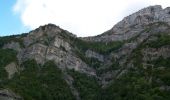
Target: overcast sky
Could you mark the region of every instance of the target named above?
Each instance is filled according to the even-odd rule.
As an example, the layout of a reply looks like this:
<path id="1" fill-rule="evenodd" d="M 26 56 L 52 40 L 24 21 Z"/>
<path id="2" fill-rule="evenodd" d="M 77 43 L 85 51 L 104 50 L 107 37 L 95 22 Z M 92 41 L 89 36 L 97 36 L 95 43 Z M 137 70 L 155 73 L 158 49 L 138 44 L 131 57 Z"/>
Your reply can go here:
<path id="1" fill-rule="evenodd" d="M 162 5 L 164 9 L 165 7 L 170 6 L 170 0 L 9 0 L 11 1 L 13 1 L 10 6 L 11 10 L 11 17 L 15 17 L 15 19 L 13 18 L 13 25 L 9 24 L 14 27 L 16 27 L 14 31 L 8 31 L 13 33 L 17 32 L 28 31 L 36 28 L 42 25 L 49 23 L 53 23 L 77 35 L 78 36 L 91 36 L 96 35 L 108 30 L 114 26 L 117 22 L 121 20 L 128 15 L 133 13 L 145 7 L 152 5 Z M 3 36 L 6 32 L 1 31 L 0 34 L 4 33 Z M 1 5 L 4 0 L 0 0 Z M 0 26 L 2 30 L 5 26 Z M 6 7 L 4 3 L 5 2 L 3 2 L 3 6 Z M 4 15 L 4 17 L 6 17 L 7 18 L 8 17 Z M 18 25 L 18 27 L 15 26 Z M 5 1 L 10 1 L 6 0 Z"/>

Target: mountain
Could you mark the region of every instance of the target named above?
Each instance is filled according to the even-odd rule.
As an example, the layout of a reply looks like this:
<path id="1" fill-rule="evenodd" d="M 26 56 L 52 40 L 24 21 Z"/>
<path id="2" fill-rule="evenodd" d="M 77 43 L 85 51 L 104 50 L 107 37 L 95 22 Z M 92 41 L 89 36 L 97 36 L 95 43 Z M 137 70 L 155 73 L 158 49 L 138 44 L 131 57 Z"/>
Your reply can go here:
<path id="1" fill-rule="evenodd" d="M 163 9 L 158 5 L 145 8 L 133 14 L 126 17 L 109 30 L 97 36 L 89 37 L 78 37 L 66 30 L 60 28 L 60 27 L 53 24 L 44 25 L 30 32 L 19 35 L 0 37 L 0 100 L 75 100 L 170 100 L 170 30 L 170 8 Z"/>

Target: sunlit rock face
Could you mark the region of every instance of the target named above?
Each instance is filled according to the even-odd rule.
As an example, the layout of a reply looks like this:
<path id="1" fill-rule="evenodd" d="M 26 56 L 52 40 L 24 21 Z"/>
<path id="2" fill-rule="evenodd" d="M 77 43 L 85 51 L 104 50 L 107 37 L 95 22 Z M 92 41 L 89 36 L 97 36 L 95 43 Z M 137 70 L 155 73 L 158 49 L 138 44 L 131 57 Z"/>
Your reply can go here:
<path id="1" fill-rule="evenodd" d="M 151 6 L 138 11 L 126 17 L 121 21 L 119 22 L 112 28 L 108 31 L 105 32 L 105 33 L 98 36 L 92 37 L 88 37 L 84 38 L 84 40 L 91 41 L 106 41 L 104 42 L 112 41 L 116 41 L 127 40 L 133 37 L 138 33 L 146 28 L 146 24 L 147 25 L 158 22 L 165 22 L 170 25 L 170 9 L 169 7 L 164 9 L 159 5 L 155 5 L 157 6 Z"/>
<path id="2" fill-rule="evenodd" d="M 71 40 L 66 38 L 65 36 L 70 36 L 68 37 L 76 38 L 76 36 L 64 30 L 59 28 L 59 27 L 52 24 L 47 25 L 43 26 L 42 26 L 33 31 L 31 31 L 27 37 L 24 37 L 24 42 L 25 48 L 22 49 L 18 54 L 18 58 L 20 62 L 23 62 L 29 59 L 34 59 L 40 64 L 44 64 L 46 61 L 51 60 L 55 61 L 56 64 L 63 70 L 67 69 L 65 68 L 74 69 L 81 72 L 86 73 L 93 75 L 95 75 L 95 70 L 94 70 L 91 68 L 79 58 L 76 55 L 73 51 L 74 51 L 74 49 L 69 42 L 69 41 L 73 41 Z"/>

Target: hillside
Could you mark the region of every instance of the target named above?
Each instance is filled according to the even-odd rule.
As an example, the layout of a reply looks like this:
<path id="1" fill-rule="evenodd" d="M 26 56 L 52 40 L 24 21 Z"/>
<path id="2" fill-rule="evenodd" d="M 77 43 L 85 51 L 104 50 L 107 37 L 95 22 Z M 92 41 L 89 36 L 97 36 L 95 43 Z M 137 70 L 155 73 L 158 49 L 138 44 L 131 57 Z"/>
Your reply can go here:
<path id="1" fill-rule="evenodd" d="M 133 14 L 126 17 L 112 28 L 104 33 L 97 36 L 89 37 L 78 37 L 66 30 L 60 28 L 60 27 L 53 24 L 44 25 L 28 33 L 10 36 L 0 37 L 0 100 L 78 100 L 170 100 L 170 23 L 170 8 L 163 9 L 158 5 L 145 8 Z"/>

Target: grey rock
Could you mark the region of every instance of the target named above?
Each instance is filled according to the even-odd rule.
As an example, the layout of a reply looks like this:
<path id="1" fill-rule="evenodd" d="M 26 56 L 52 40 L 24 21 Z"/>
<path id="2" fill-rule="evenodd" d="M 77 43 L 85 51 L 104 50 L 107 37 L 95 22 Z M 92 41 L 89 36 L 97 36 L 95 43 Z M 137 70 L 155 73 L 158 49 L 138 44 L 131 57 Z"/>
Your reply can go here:
<path id="1" fill-rule="evenodd" d="M 59 68 L 63 70 L 68 69 L 75 69 L 75 70 L 80 72 L 85 73 L 92 75 L 96 75 L 95 69 L 88 67 L 88 65 L 79 58 L 73 51 L 69 41 L 71 41 L 65 37 L 63 36 L 65 35 L 69 37 L 75 38 L 75 36 L 68 32 L 63 30 L 56 26 L 46 25 L 47 26 L 42 26 L 39 28 L 35 30 L 30 32 L 30 34 L 26 37 L 25 38 L 24 36 L 25 48 L 20 51 L 17 56 L 18 59 L 20 63 L 21 63 L 29 59 L 35 59 L 39 64 L 43 64 L 47 61 L 49 60 L 53 60 Z"/>
<path id="2" fill-rule="evenodd" d="M 18 51 L 17 57 L 19 62 L 19 64 L 30 59 L 35 59 L 38 64 L 43 64 L 49 60 L 53 60 L 56 65 L 62 70 L 64 78 L 77 100 L 81 100 L 79 92 L 74 86 L 74 80 L 72 76 L 67 73 L 67 70 L 73 69 L 81 73 L 85 73 L 87 75 L 96 77 L 100 85 L 104 88 L 127 73 L 132 69 L 137 73 L 139 69 L 134 64 L 135 60 L 136 52 L 132 52 L 139 47 L 142 56 L 141 61 L 141 65 L 144 70 L 150 67 L 153 69 L 155 64 L 149 64 L 148 61 L 156 60 L 160 57 L 166 58 L 170 57 L 170 45 L 163 46 L 159 48 L 140 48 L 141 44 L 144 43 L 157 40 L 158 38 L 153 35 L 160 34 L 169 34 L 170 30 L 170 8 L 162 9 L 161 6 L 157 5 L 155 6 L 151 6 L 143 9 L 131 15 L 126 17 L 121 21 L 115 25 L 112 29 L 100 35 L 93 37 L 77 38 L 75 35 L 52 24 L 45 25 L 38 28 L 32 31 L 26 36 L 22 38 L 25 47 L 21 48 L 18 42 L 11 42 L 4 45 L 3 49 L 9 48 Z M 92 51 L 88 47 L 86 52 L 83 52 L 85 58 L 94 58 L 101 62 L 94 68 L 90 67 L 90 64 L 86 64 L 85 60 L 78 55 L 76 50 L 80 50 L 74 43 L 76 39 L 82 39 L 83 41 L 100 42 L 106 42 L 104 43 L 115 41 L 122 41 L 124 44 L 118 49 L 110 52 L 110 54 L 101 54 L 96 51 Z M 6 89 L 7 90 L 0 90 L 0 100 L 21 100 L 22 98 L 16 95 L 12 92 Z M 14 74 L 18 72 L 18 67 L 16 63 L 12 62 L 13 63 L 8 64 L 5 68 L 8 74 L 8 78 L 11 79 Z M 146 77 L 147 83 L 151 83 L 154 78 L 153 76 Z M 160 86 L 160 90 L 170 90 L 168 86 Z M 166 67 L 162 66 L 154 69 L 158 70 L 166 70 Z M 160 84 L 162 79 L 157 79 Z"/>
<path id="3" fill-rule="evenodd" d="M 35 44 L 31 46 L 21 50 L 18 54 L 17 57 L 20 63 L 21 63 L 29 59 L 35 59 L 38 63 L 43 64 L 44 64 L 45 60 L 45 55 L 47 47 L 48 46 L 43 45 L 39 43 L 38 43 L 36 44 Z"/>
<path id="4" fill-rule="evenodd" d="M 162 86 L 158 89 L 165 91 L 170 91 L 170 86 Z"/>
<path id="5" fill-rule="evenodd" d="M 70 51 L 71 49 L 70 44 L 62 39 L 61 39 L 57 37 L 55 39 L 54 46 L 59 47 L 57 48 L 64 47 L 66 51 Z"/>
<path id="6" fill-rule="evenodd" d="M 82 73 L 87 73 L 93 75 L 95 75 L 95 70 L 87 66 L 88 65 L 81 60 L 82 59 L 75 57 L 77 56 L 69 52 L 62 51 L 61 49 L 54 47 L 49 47 L 48 51 L 47 49 L 46 59 L 49 60 L 54 60 L 55 62 L 58 66 L 60 68 L 63 70 L 66 68 L 71 69 L 75 69 L 77 71 L 84 72 Z"/>
<path id="7" fill-rule="evenodd" d="M 126 43 L 116 52 L 111 54 L 113 55 L 115 59 L 119 59 L 123 56 L 128 55 L 137 47 L 137 43 L 133 42 L 135 43 L 131 42 L 133 43 Z"/>
<path id="8" fill-rule="evenodd" d="M 6 66 L 5 69 L 8 74 L 8 79 L 11 79 L 12 78 L 14 74 L 18 72 L 18 69 L 16 63 L 12 62 Z"/>
<path id="9" fill-rule="evenodd" d="M 69 74 L 65 73 L 64 72 L 64 77 L 71 90 L 73 94 L 76 98 L 76 100 L 81 100 L 79 93 L 76 88 L 75 88 L 73 84 L 74 80 Z"/>
<path id="10" fill-rule="evenodd" d="M 53 40 L 56 36 L 59 37 L 60 37 L 65 34 L 66 35 L 70 36 L 71 37 L 75 37 L 77 36 L 73 34 L 68 32 L 69 31 L 64 30 L 57 26 L 52 24 L 47 24 L 49 25 L 41 26 L 38 28 L 28 33 L 30 34 L 26 37 L 24 37 L 24 44 L 26 47 L 32 44 L 43 41 L 48 39 L 48 41 L 49 41 Z M 64 32 L 66 33 L 61 33 Z"/>
<path id="11" fill-rule="evenodd" d="M 20 44 L 17 42 L 10 42 L 12 43 L 8 43 L 3 46 L 3 49 L 12 49 L 19 52 L 21 49 Z"/>
<path id="12" fill-rule="evenodd" d="M 139 32 L 145 29 L 147 25 L 158 22 L 164 22 L 170 25 L 170 9 L 169 7 L 164 9 L 159 5 L 155 5 L 157 6 L 151 6 L 138 11 L 126 17 L 121 21 L 116 24 L 113 28 L 106 32 L 100 35 L 92 37 L 87 37 L 83 38 L 83 40 L 90 41 L 103 41 L 103 42 L 118 41 L 127 40 L 131 38 L 136 36 Z M 161 30 L 160 28 L 159 30 Z"/>
<path id="13" fill-rule="evenodd" d="M 95 58 L 102 62 L 104 62 L 104 56 L 98 53 L 91 50 L 87 50 L 85 53 L 85 56 L 91 58 Z"/>
<path id="14" fill-rule="evenodd" d="M 19 96 L 17 95 L 12 91 L 8 89 L 2 89 L 4 90 L 0 90 L 0 100 L 24 100 Z"/>
<path id="15" fill-rule="evenodd" d="M 164 57 L 165 59 L 169 57 L 170 57 L 170 52 L 169 54 L 170 50 L 170 46 L 169 45 L 165 46 L 164 46 L 160 48 L 155 49 L 157 48 L 146 48 L 142 50 L 142 53 L 144 57 L 143 58 L 144 61 L 150 61 L 158 59 L 160 57 Z"/>

